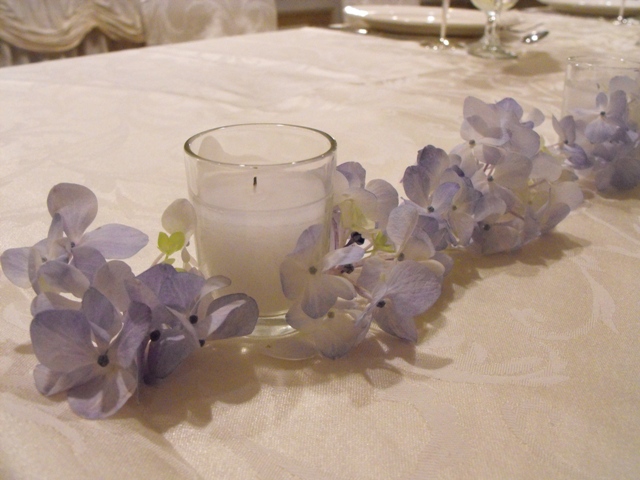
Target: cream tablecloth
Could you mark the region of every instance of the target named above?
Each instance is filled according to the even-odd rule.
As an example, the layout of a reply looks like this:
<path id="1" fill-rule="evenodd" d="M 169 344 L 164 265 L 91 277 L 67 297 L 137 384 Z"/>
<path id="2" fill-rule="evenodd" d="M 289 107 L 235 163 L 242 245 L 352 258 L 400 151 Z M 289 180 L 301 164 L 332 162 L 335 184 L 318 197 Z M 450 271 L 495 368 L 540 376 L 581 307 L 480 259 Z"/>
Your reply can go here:
<path id="1" fill-rule="evenodd" d="M 166 383 L 144 389 L 110 420 L 89 422 L 72 415 L 63 396 L 45 399 L 36 392 L 31 375 L 36 363 L 28 335 L 30 292 L 21 291 L 0 276 L 0 477 L 9 479 L 164 478 L 260 479 L 593 478 L 630 479 L 640 477 L 640 371 L 638 274 L 640 270 L 640 190 L 604 197 L 587 190 L 585 204 L 547 236 L 516 253 L 482 258 L 459 252 L 439 302 L 419 324 L 421 335 L 416 347 L 377 333 L 341 360 L 279 361 L 230 341 L 198 351 Z M 420 147 L 430 143 L 448 149 L 458 143 L 464 96 L 472 94 L 488 102 L 512 95 L 528 109 L 537 105 L 548 117 L 559 114 L 565 56 L 578 53 L 637 53 L 638 28 L 616 28 L 604 20 L 547 13 L 520 13 L 523 23 L 545 22 L 553 33 L 538 45 L 522 48 L 518 61 L 487 61 L 456 53 L 438 55 L 415 43 L 318 29 L 302 29 L 149 48 L 0 70 L 0 250 L 31 244 L 45 236 L 49 221 L 44 199 L 52 185 L 59 182 L 79 182 L 94 190 L 101 204 L 96 225 L 115 222 L 136 226 L 155 239 L 164 207 L 186 193 L 181 146 L 190 134 L 223 124 L 262 121 L 298 123 L 325 130 L 339 141 L 339 161 L 361 161 L 371 178 L 382 177 L 396 184 Z M 137 272 L 145 268 L 157 254 L 151 245 L 131 262 Z M 549 119 L 539 131 L 555 141 Z"/>

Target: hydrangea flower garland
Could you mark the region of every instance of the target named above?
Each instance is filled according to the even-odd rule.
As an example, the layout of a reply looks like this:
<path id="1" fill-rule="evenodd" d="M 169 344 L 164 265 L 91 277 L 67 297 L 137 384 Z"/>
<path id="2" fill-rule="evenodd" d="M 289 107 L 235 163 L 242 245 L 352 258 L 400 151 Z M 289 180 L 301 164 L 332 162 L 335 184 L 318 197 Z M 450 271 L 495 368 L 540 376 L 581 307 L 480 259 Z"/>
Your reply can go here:
<path id="1" fill-rule="evenodd" d="M 558 143 L 546 148 L 535 129 L 545 118 L 537 109 L 525 117 L 522 107 L 510 97 L 490 105 L 472 97 L 465 99 L 461 135 L 465 141 L 448 153 L 430 144 L 419 151 L 416 164 L 408 167 L 401 181 L 407 198 L 401 201 L 395 187 L 381 179 L 366 181 L 366 170 L 356 162 L 341 164 L 336 171 L 331 250 L 323 252 L 321 226 L 313 226 L 301 234 L 295 249 L 283 262 L 280 273 L 283 292 L 293 303 L 285 319 L 297 332 L 287 346 L 291 358 L 302 352 L 338 358 L 363 340 L 373 322 L 389 334 L 411 342 L 417 342 L 416 317 L 426 312 L 440 296 L 443 279 L 453 266 L 447 248 L 474 248 L 485 254 L 516 250 L 558 225 L 583 199 L 574 171 L 591 178 L 600 189 L 628 189 L 640 182 L 640 142 L 636 125 L 630 121 L 624 82 L 613 82 L 610 96 L 599 94 L 594 108 L 552 122 L 559 136 Z M 231 282 L 223 276 L 204 278 L 187 248 L 197 222 L 193 206 L 185 199 L 176 200 L 164 211 L 158 245 L 161 253 L 151 268 L 136 276 L 124 261 L 146 245 L 149 237 L 134 228 L 113 224 L 85 232 L 97 215 L 97 198 L 88 188 L 70 183 L 53 186 L 46 203 L 52 219 L 47 237 L 33 246 L 6 250 L 0 257 L 1 267 L 9 280 L 20 287 L 34 289 L 30 335 L 38 363 L 34 373 L 36 387 L 44 396 L 66 391 L 71 410 L 86 418 L 105 418 L 118 411 L 143 383 L 153 383 L 169 375 L 184 359 L 207 341 L 247 335 L 253 331 L 258 317 L 257 303 L 245 294 L 217 295 L 217 291 Z M 181 266 L 175 269 L 173 255 L 179 253 Z"/>

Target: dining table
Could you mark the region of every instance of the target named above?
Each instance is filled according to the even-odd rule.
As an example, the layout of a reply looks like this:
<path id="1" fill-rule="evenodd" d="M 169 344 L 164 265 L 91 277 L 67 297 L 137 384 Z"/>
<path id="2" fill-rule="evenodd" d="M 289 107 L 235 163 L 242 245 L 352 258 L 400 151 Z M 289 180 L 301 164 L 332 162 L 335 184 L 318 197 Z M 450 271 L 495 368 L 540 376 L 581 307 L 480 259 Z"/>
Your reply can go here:
<path id="1" fill-rule="evenodd" d="M 602 193 L 583 180 L 584 202 L 553 230 L 515 251 L 485 256 L 464 248 L 451 251 L 454 266 L 444 279 L 440 299 L 416 321 L 419 336 L 415 345 L 373 328 L 364 340 L 341 358 L 310 357 L 292 361 L 270 354 L 260 341 L 245 337 L 212 342 L 189 357 L 166 380 L 141 388 L 115 415 L 103 420 L 87 420 L 71 412 L 64 393 L 43 397 L 34 386 L 35 357 L 30 336 L 32 290 L 19 288 L 0 273 L 0 477 L 7 479 L 167 478 L 176 479 L 639 479 L 640 475 L 640 189 Z M 639 25 L 616 25 L 610 18 L 538 7 L 507 12 L 510 27 L 525 30 L 540 23 L 551 33 L 530 46 L 508 34 L 509 47 L 518 54 L 513 60 L 488 60 L 469 55 L 465 49 L 432 51 L 413 37 L 307 27 L 142 48 L 3 68 L 0 78 L 0 251 L 32 245 L 46 237 L 52 217 L 47 210 L 47 193 L 59 183 L 78 183 L 93 190 L 100 206 L 93 226 L 119 223 L 135 227 L 149 236 L 150 244 L 126 262 L 139 273 L 155 261 L 163 211 L 174 199 L 187 197 L 183 144 L 193 134 L 220 126 L 262 122 L 301 125 L 327 132 L 337 141 L 338 163 L 360 162 L 368 179 L 384 179 L 402 192 L 401 178 L 427 144 L 449 151 L 460 143 L 464 100 L 471 95 L 489 104 L 512 97 L 528 112 L 539 108 L 546 120 L 536 129 L 548 146 L 559 141 L 551 120 L 560 116 L 567 57 L 580 55 L 640 58 Z"/>

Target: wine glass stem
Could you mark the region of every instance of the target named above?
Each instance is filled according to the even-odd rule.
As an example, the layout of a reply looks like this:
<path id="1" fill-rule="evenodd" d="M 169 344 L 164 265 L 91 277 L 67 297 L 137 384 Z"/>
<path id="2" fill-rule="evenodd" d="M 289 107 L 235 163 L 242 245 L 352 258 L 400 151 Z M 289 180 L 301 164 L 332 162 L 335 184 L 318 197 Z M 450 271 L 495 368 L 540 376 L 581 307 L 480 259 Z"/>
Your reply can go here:
<path id="1" fill-rule="evenodd" d="M 625 0 L 622 0 L 620 4 L 618 15 L 616 21 L 619 23 L 624 23 L 625 21 L 624 15 L 625 7 Z"/>
<path id="2" fill-rule="evenodd" d="M 499 44 L 499 39 L 496 31 L 498 16 L 498 11 L 488 11 L 487 14 L 488 21 L 485 27 L 485 32 L 484 36 L 486 44 L 491 47 L 498 46 Z"/>
<path id="3" fill-rule="evenodd" d="M 444 44 L 448 44 L 447 37 L 447 22 L 448 12 L 450 4 L 450 0 L 443 0 L 442 7 L 442 13 L 440 33 L 440 42 Z"/>

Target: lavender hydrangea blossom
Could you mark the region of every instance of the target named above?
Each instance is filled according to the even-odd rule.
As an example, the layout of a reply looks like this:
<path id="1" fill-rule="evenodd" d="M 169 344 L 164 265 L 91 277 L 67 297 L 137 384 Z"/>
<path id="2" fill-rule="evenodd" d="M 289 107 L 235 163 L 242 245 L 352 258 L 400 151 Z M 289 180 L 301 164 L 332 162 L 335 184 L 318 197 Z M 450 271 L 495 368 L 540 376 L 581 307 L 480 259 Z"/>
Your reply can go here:
<path id="1" fill-rule="evenodd" d="M 593 175 L 598 188 L 628 188 L 640 182 L 639 135 L 629 116 L 625 81 L 612 81 L 612 95 L 599 95 L 594 108 L 553 122 L 561 142 L 547 150 L 535 129 L 545 119 L 537 109 L 527 116 L 516 100 L 508 98 L 491 105 L 472 97 L 465 99 L 461 135 L 464 141 L 448 152 L 430 144 L 418 151 L 416 164 L 408 167 L 403 175 L 404 200 L 386 180 L 366 180 L 366 170 L 357 162 L 342 163 L 336 171 L 331 232 L 318 225 L 306 229 L 279 269 L 283 293 L 292 303 L 285 319 L 298 333 L 292 336 L 296 359 L 310 352 L 334 359 L 345 355 L 365 338 L 373 324 L 389 335 L 415 343 L 420 335 L 415 320 L 429 310 L 441 295 L 443 281 L 454 264 L 447 251 L 454 248 L 475 248 L 487 255 L 516 250 L 556 227 L 583 199 L 572 171 Z M 144 382 L 154 383 L 170 375 L 190 355 L 208 341 L 247 335 L 253 331 L 259 314 L 255 300 L 243 294 L 219 295 L 230 282 L 226 277 L 204 278 L 188 248 L 197 223 L 194 207 L 185 199 L 175 200 L 162 215 L 163 232 L 157 238 L 161 254 L 149 269 L 137 275 L 122 260 L 138 252 L 149 239 L 136 229 L 114 224 L 86 232 L 97 215 L 97 198 L 88 188 L 69 183 L 54 186 L 46 201 L 52 221 L 46 238 L 32 246 L 6 250 L 0 257 L 2 268 L 10 282 L 33 291 L 31 337 L 39 363 L 34 372 L 37 389 L 46 396 L 66 391 L 72 410 L 86 418 L 104 418 L 117 412 Z M 181 266 L 177 268 L 174 254 L 180 254 Z"/>
<path id="2" fill-rule="evenodd" d="M 8 249 L 0 258 L 6 277 L 20 287 L 33 288 L 36 294 L 31 306 L 33 316 L 30 331 L 34 351 L 39 361 L 34 374 L 37 389 L 45 396 L 65 392 L 72 410 L 79 415 L 91 419 L 105 418 L 117 412 L 137 390 L 142 379 L 152 382 L 167 376 L 191 353 L 206 341 L 246 335 L 253 331 L 258 315 L 257 303 L 245 294 L 217 295 L 217 290 L 230 284 L 225 277 L 204 278 L 186 248 L 195 227 L 193 208 L 185 199 L 172 203 L 163 216 L 163 225 L 177 241 L 166 249 L 160 245 L 165 262 L 153 266 L 138 276 L 122 260 L 138 252 L 148 242 L 148 237 L 136 229 L 116 224 L 106 225 L 90 232 L 84 233 L 97 214 L 97 198 L 87 187 L 71 184 L 59 184 L 52 188 L 47 203 L 52 219 L 47 238 L 30 247 Z M 171 254 L 180 251 L 184 267 L 180 272 L 170 265 Z"/>
<path id="3" fill-rule="evenodd" d="M 553 126 L 560 139 L 554 149 L 579 176 L 593 181 L 599 191 L 614 190 L 627 190 L 633 188 L 640 183 L 640 136 L 637 123 L 633 120 L 629 109 L 630 101 L 629 92 L 638 86 L 629 77 L 619 76 L 611 79 L 608 88 L 609 94 L 600 91 L 595 98 L 593 108 L 576 108 L 561 120 L 553 119 Z"/>
<path id="4" fill-rule="evenodd" d="M 52 220 L 47 238 L 30 247 L 7 249 L 0 257 L 0 263 L 7 278 L 18 286 L 25 288 L 32 287 L 37 294 L 45 291 L 70 293 L 80 298 L 90 285 L 93 275 L 106 259 L 124 259 L 133 256 L 148 243 L 148 237 L 137 229 L 119 224 L 108 224 L 86 233 L 86 230 L 96 217 L 98 208 L 97 199 L 94 193 L 86 187 L 76 184 L 62 183 L 53 187 L 48 195 L 47 204 Z"/>
<path id="5" fill-rule="evenodd" d="M 332 250 L 323 256 L 309 239 L 311 230 L 319 237 L 320 227 L 303 232 L 297 248 L 281 265 L 281 281 L 285 294 L 295 302 L 287 315 L 287 321 L 324 356 L 334 358 L 345 354 L 362 340 L 373 323 L 389 334 L 415 343 L 419 337 L 414 319 L 429 309 L 439 298 L 444 277 L 453 265 L 445 251 L 450 248 L 478 248 L 484 255 L 516 250 L 552 229 L 582 202 L 582 193 L 579 187 L 564 174 L 562 159 L 541 148 L 541 139 L 535 129 L 545 118 L 537 109 L 526 117 L 521 106 L 510 97 L 490 105 L 470 96 L 465 101 L 461 135 L 465 142 L 453 148 L 450 154 L 430 144 L 418 152 L 416 164 L 406 169 L 402 182 L 407 199 L 399 203 L 397 192 L 390 192 L 391 185 L 378 185 L 373 181 L 365 183 L 366 172 L 360 164 L 352 162 L 338 166 L 338 173 L 343 177 L 335 197 Z M 566 132 L 571 151 L 576 159 L 580 157 L 572 132 Z M 343 250 L 359 248 L 358 257 L 350 258 Z"/>
<path id="6" fill-rule="evenodd" d="M 38 390 L 46 396 L 68 390 L 68 401 L 73 411 L 86 418 L 94 419 L 107 417 L 119 410 L 138 388 L 138 352 L 143 339 L 147 335 L 151 317 L 149 307 L 136 303 L 131 304 L 125 315 L 120 314 L 107 298 L 91 287 L 84 293 L 81 310 L 49 310 L 38 313 L 31 322 L 30 331 L 34 351 L 40 363 L 35 369 L 34 376 Z"/>

